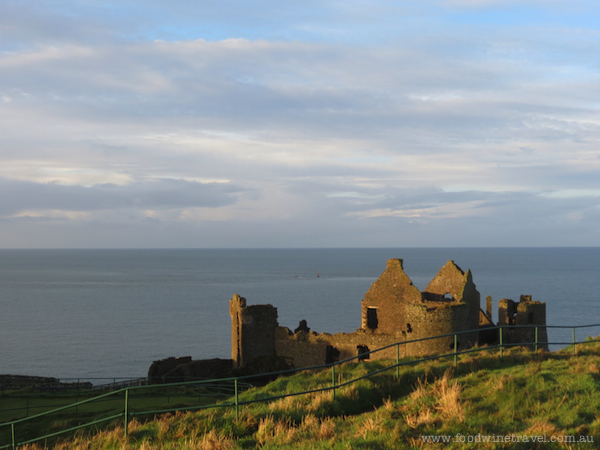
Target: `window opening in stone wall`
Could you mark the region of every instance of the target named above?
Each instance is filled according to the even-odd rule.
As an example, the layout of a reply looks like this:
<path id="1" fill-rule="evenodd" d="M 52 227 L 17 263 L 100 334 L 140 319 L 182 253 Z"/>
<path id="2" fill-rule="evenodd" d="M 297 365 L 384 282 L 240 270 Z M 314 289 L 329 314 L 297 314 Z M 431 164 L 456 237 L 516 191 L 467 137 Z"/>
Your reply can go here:
<path id="1" fill-rule="evenodd" d="M 375 308 L 367 308 L 367 328 L 371 329 L 373 330 L 378 328 L 378 324 L 377 309 Z"/>
<path id="2" fill-rule="evenodd" d="M 529 324 L 535 323 L 534 322 L 534 315 L 531 311 L 529 314 Z"/>
<path id="3" fill-rule="evenodd" d="M 445 294 L 443 298 L 445 300 L 453 300 L 453 297 L 452 296 L 449 292 Z"/>
<path id="4" fill-rule="evenodd" d="M 358 357 L 358 361 L 368 360 L 370 356 L 369 351 L 370 351 L 368 347 L 363 345 L 358 345 L 357 347 Z"/>
<path id="5" fill-rule="evenodd" d="M 410 323 L 407 323 L 407 333 L 412 333 L 412 331 L 413 331 Z"/>
<path id="6" fill-rule="evenodd" d="M 326 359 L 325 363 L 328 364 L 334 363 L 339 361 L 340 353 L 340 351 L 335 347 L 330 345 L 326 347 Z"/>

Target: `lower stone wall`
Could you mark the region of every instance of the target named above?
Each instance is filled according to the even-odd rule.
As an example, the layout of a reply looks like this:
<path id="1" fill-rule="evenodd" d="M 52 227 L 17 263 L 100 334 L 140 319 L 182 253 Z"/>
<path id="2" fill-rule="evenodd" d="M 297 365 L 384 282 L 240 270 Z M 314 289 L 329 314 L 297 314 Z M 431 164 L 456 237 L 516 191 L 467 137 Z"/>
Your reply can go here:
<path id="1" fill-rule="evenodd" d="M 292 334 L 288 328 L 278 327 L 275 334 L 275 345 L 276 355 L 285 358 L 287 363 L 296 368 L 315 366 L 325 364 L 326 358 L 326 349 L 327 343 L 323 342 L 315 338 L 316 333 L 302 331 Z"/>
<path id="2" fill-rule="evenodd" d="M 375 333 L 360 330 L 354 333 L 342 333 L 330 335 L 330 343 L 341 351 L 340 360 L 357 356 L 364 352 L 372 351 L 385 346 L 390 345 L 402 340 L 402 339 L 395 336 Z M 396 349 L 394 347 L 364 357 L 369 360 L 391 359 L 396 357 Z"/>
<path id="3" fill-rule="evenodd" d="M 354 333 L 342 333 L 334 334 L 299 331 L 295 333 L 284 327 L 277 327 L 275 344 L 277 356 L 285 357 L 288 363 L 297 368 L 315 366 L 340 361 L 402 341 L 402 337 L 375 333 L 359 330 Z M 364 357 L 365 360 L 396 359 L 396 346 Z M 412 356 L 402 344 L 400 349 L 400 357 Z"/>

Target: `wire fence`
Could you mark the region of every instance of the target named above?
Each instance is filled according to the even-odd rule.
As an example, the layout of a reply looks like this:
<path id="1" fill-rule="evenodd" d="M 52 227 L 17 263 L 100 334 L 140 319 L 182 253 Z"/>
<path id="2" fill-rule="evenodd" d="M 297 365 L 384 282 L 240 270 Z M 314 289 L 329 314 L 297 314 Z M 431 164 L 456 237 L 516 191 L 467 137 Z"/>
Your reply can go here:
<path id="1" fill-rule="evenodd" d="M 77 430 L 100 425 L 118 419 L 123 420 L 125 438 L 128 434 L 128 424 L 133 416 L 149 416 L 180 411 L 191 411 L 210 408 L 235 408 L 235 418 L 239 420 L 239 410 L 241 406 L 257 402 L 267 402 L 286 397 L 325 391 L 331 391 L 334 399 L 338 389 L 387 371 L 395 369 L 397 379 L 400 375 L 400 367 L 443 358 L 453 358 L 455 366 L 460 355 L 498 349 L 502 359 L 505 348 L 527 346 L 535 351 L 546 348 L 550 345 L 570 345 L 575 356 L 577 346 L 600 341 L 596 339 L 577 340 L 575 331 L 579 329 L 600 328 L 600 324 L 576 326 L 546 326 L 522 325 L 500 326 L 485 328 L 486 331 L 498 330 L 499 344 L 459 350 L 458 335 L 482 331 L 481 329 L 458 332 L 391 344 L 344 360 L 322 365 L 255 375 L 154 385 L 142 384 L 124 387 L 99 395 L 95 395 L 69 404 L 56 407 L 52 410 L 30 415 L 33 405 L 28 408 L 28 416 L 0 424 L 0 437 L 6 444 L 0 440 L 0 449 L 15 449 L 19 446 L 53 438 Z M 321 371 L 326 369 L 331 370 L 331 378 L 328 382 L 309 383 L 308 389 L 277 395 L 264 392 L 247 399 L 241 399 L 239 394 L 252 387 L 251 381 L 281 376 L 306 371 Z M 341 369 L 342 365 L 355 361 L 362 361 L 377 353 L 396 347 L 396 359 L 393 364 L 378 368 L 364 375 L 344 381 Z M 451 352 L 408 360 L 400 360 L 400 347 L 412 343 L 454 337 L 454 346 Z M 572 342 L 552 342 L 538 341 L 538 336 L 543 335 L 540 331 L 548 328 L 572 328 Z M 506 333 L 519 328 L 534 328 L 534 341 L 516 343 L 505 340 Z M 37 427 L 43 428 L 52 418 L 59 419 L 63 426 L 60 430 L 47 432 L 40 436 L 35 436 Z M 216 403 L 215 399 L 220 396 L 228 397 L 228 401 Z"/>

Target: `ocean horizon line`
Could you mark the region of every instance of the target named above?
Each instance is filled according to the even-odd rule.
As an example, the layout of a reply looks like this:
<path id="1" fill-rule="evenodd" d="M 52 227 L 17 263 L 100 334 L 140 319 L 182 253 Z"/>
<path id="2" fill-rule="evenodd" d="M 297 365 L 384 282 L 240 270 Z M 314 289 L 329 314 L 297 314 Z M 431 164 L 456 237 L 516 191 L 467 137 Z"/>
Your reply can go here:
<path id="1" fill-rule="evenodd" d="M 590 245 L 592 246 L 433 246 L 429 247 L 417 246 L 410 246 L 360 247 L 30 247 L 8 247 L 0 248 L 0 251 L 17 251 L 24 250 L 43 251 L 48 250 L 75 251 L 79 250 L 83 251 L 88 250 L 190 250 L 369 250 L 404 249 L 450 249 L 514 249 L 583 249 L 600 248 L 600 246 Z"/>

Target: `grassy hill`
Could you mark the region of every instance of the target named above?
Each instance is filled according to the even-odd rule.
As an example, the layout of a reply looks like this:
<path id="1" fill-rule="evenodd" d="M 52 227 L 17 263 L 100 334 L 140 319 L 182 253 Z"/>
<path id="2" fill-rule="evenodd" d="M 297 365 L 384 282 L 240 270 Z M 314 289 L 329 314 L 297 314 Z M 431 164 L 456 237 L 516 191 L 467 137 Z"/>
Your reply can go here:
<path id="1" fill-rule="evenodd" d="M 277 449 L 283 448 L 326 449 L 481 448 L 485 449 L 506 448 L 524 449 L 551 448 L 600 448 L 600 346 L 595 344 L 579 345 L 576 357 L 570 349 L 560 352 L 533 353 L 520 347 L 505 351 L 502 360 L 498 351 L 483 352 L 476 356 L 462 356 L 455 367 L 451 359 L 402 367 L 398 380 L 393 369 L 336 390 L 335 399 L 330 391 L 282 398 L 268 403 L 255 403 L 241 407 L 238 421 L 233 408 L 216 408 L 193 413 L 168 414 L 145 421 L 134 419 L 129 424 L 129 437 L 125 439 L 121 422 L 94 435 L 82 432 L 56 444 L 56 449 L 141 449 L 243 449 L 250 448 Z M 240 397 L 241 401 L 260 396 L 281 395 L 331 383 L 331 370 L 318 373 L 303 372 L 245 392 Z M 339 383 L 386 366 L 385 362 L 347 364 L 337 375 Z M 38 450 L 45 447 L 33 445 L 25 448 Z"/>

